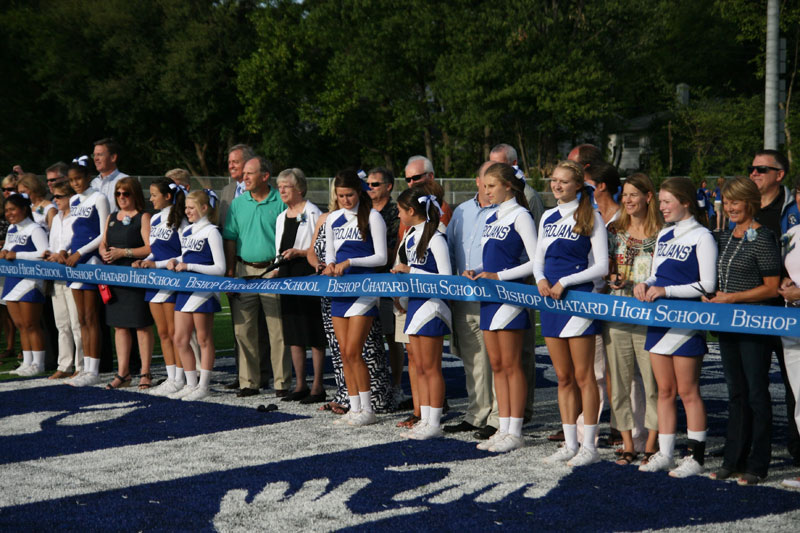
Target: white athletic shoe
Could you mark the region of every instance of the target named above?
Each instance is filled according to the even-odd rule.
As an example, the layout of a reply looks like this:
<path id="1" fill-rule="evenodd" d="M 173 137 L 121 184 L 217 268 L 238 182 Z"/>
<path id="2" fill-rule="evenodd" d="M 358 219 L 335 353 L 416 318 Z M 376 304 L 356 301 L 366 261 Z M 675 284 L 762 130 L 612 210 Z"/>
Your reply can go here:
<path id="1" fill-rule="evenodd" d="M 639 466 L 639 471 L 646 472 L 656 472 L 664 470 L 671 470 L 675 465 L 673 458 L 664 454 L 659 450 L 657 453 L 650 457 L 648 463 Z"/>
<path id="2" fill-rule="evenodd" d="M 173 380 L 168 379 L 153 389 L 150 390 L 150 394 L 156 396 L 167 396 L 176 392 L 177 392 L 183 388 L 183 385 Z"/>
<path id="3" fill-rule="evenodd" d="M 565 445 L 560 447 L 556 452 L 547 457 L 543 459 L 543 462 L 551 464 L 560 463 L 566 463 L 575 457 L 578 453 L 578 449 L 570 449 Z"/>
<path id="4" fill-rule="evenodd" d="M 410 433 L 409 438 L 415 440 L 426 440 L 434 438 L 439 438 L 444 436 L 441 426 L 433 426 L 427 423 L 424 426 L 417 428 Z"/>
<path id="5" fill-rule="evenodd" d="M 360 415 L 361 411 L 348 410 L 345 414 L 339 417 L 333 421 L 333 425 L 346 426 L 348 425 L 350 420 L 357 415 Z"/>
<path id="6" fill-rule="evenodd" d="M 182 397 L 181 400 L 186 401 L 194 401 L 202 399 L 207 397 L 210 395 L 210 391 L 208 388 L 204 388 L 197 386 L 192 392 Z"/>
<path id="7" fill-rule="evenodd" d="M 8 374 L 16 375 L 20 375 L 20 372 L 25 370 L 31 366 L 30 363 L 25 363 L 23 362 L 20 366 L 15 369 L 8 372 Z"/>
<path id="8" fill-rule="evenodd" d="M 503 433 L 498 429 L 490 438 L 482 441 L 477 444 L 476 448 L 480 450 L 487 451 L 497 442 L 503 438 L 508 433 Z"/>
<path id="9" fill-rule="evenodd" d="M 420 431 L 428 425 L 427 419 L 421 419 L 415 423 L 411 428 L 404 431 L 400 433 L 400 436 L 406 438 L 413 438 L 414 433 Z"/>
<path id="10" fill-rule="evenodd" d="M 99 384 L 100 380 L 99 375 L 90 373 L 86 371 L 83 371 L 68 384 L 77 387 L 91 386 Z"/>
<path id="11" fill-rule="evenodd" d="M 599 452 L 595 449 L 589 449 L 584 446 L 581 446 L 578 452 L 572 459 L 567 462 L 567 466 L 574 467 L 585 466 L 599 462 L 600 458 Z"/>
<path id="12" fill-rule="evenodd" d="M 196 386 L 191 386 L 187 384 L 182 388 L 178 391 L 174 393 L 168 395 L 168 398 L 173 399 L 181 399 L 193 393 L 198 387 Z"/>
<path id="13" fill-rule="evenodd" d="M 34 363 L 23 368 L 22 367 L 17 370 L 17 375 L 24 377 L 34 376 L 43 372 L 45 370 L 38 365 Z"/>
<path id="14" fill-rule="evenodd" d="M 357 427 L 369 425 L 377 423 L 377 418 L 374 412 L 370 411 L 362 410 L 361 412 L 354 416 L 347 422 L 349 426 Z"/>
<path id="15" fill-rule="evenodd" d="M 800 489 L 800 477 L 796 478 L 789 478 L 782 480 L 781 485 L 788 488 L 795 489 Z"/>
<path id="16" fill-rule="evenodd" d="M 679 466 L 669 472 L 669 476 L 676 478 L 683 478 L 703 473 L 705 471 L 704 467 L 697 462 L 692 456 L 685 456 L 680 462 Z"/>
<path id="17" fill-rule="evenodd" d="M 488 448 L 488 451 L 498 453 L 502 453 L 521 448 L 524 444 L 522 437 L 515 436 L 507 432 L 503 437 L 495 441 L 493 445 Z"/>

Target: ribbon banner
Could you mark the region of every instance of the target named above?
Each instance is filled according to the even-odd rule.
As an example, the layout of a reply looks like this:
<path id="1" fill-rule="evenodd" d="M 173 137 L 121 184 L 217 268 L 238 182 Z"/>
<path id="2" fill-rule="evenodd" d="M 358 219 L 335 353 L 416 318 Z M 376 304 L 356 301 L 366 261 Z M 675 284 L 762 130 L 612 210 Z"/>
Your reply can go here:
<path id="1" fill-rule="evenodd" d="M 651 326 L 800 337 L 800 309 L 754 305 L 710 304 L 687 300 L 662 299 L 652 303 L 641 302 L 633 298 L 567 290 L 562 300 L 540 297 L 536 286 L 483 279 L 473 281 L 461 276 L 394 274 L 351 275 L 336 278 L 321 276 L 245 280 L 184 272 L 178 273 L 160 269 L 142 269 L 105 265 L 79 265 L 73 268 L 49 262 L 14 260 L 0 260 L 0 276 L 42 279 L 193 292 L 267 293 L 333 297 L 342 296 L 424 297 L 449 300 L 497 302 L 583 317 Z"/>

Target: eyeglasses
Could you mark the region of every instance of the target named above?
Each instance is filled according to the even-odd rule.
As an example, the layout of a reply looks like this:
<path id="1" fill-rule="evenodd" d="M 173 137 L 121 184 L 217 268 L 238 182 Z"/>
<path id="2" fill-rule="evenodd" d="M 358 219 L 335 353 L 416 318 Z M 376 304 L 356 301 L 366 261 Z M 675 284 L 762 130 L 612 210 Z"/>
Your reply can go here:
<path id="1" fill-rule="evenodd" d="M 755 166 L 751 165 L 747 167 L 748 174 L 752 174 L 754 171 L 758 174 L 766 174 L 771 170 L 775 171 L 779 171 L 783 170 L 783 169 L 770 166 L 762 165 Z"/>
<path id="2" fill-rule="evenodd" d="M 65 194 L 55 194 L 54 193 L 53 198 L 58 200 L 59 199 L 70 198 L 70 196 Z"/>
<path id="3" fill-rule="evenodd" d="M 385 183 L 382 182 L 367 182 L 368 186 L 371 188 L 375 188 L 379 187 Z"/>
<path id="4" fill-rule="evenodd" d="M 128 191 L 124 191 L 120 190 L 115 192 L 115 196 L 118 197 L 128 197 L 132 194 Z"/>
<path id="5" fill-rule="evenodd" d="M 15 192 L 18 190 L 14 187 L 4 187 L 1 189 L 5 192 Z"/>
<path id="6" fill-rule="evenodd" d="M 427 172 L 423 172 L 423 173 L 405 178 L 406 182 L 410 183 L 418 181 L 422 179 L 430 173 Z"/>

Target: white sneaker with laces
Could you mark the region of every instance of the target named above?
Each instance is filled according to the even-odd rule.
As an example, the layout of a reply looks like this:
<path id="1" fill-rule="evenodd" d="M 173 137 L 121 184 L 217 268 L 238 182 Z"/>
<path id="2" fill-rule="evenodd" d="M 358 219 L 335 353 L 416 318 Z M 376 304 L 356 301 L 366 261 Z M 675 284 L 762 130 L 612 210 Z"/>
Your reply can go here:
<path id="1" fill-rule="evenodd" d="M 669 472 L 669 476 L 676 478 L 683 478 L 703 473 L 705 471 L 704 466 L 699 464 L 692 456 L 687 456 L 682 459 L 678 467 Z"/>
<path id="2" fill-rule="evenodd" d="M 503 437 L 495 441 L 493 445 L 488 448 L 488 451 L 498 453 L 503 453 L 520 448 L 524 445 L 523 438 L 515 436 L 509 433 L 505 433 Z"/>
<path id="3" fill-rule="evenodd" d="M 427 424 L 427 419 L 420 419 L 409 429 L 400 433 L 400 436 L 407 438 L 413 438 L 414 433 L 423 429 Z"/>
<path id="4" fill-rule="evenodd" d="M 173 399 L 181 399 L 193 393 L 198 387 L 196 386 L 191 386 L 187 384 L 183 388 L 176 392 L 169 395 L 168 394 L 168 398 Z"/>
<path id="5" fill-rule="evenodd" d="M 100 380 L 99 375 L 91 373 L 84 371 L 71 381 L 70 385 L 78 387 L 90 386 L 99 384 Z"/>
<path id="6" fill-rule="evenodd" d="M 639 466 L 639 471 L 646 472 L 656 472 L 664 470 L 671 470 L 675 465 L 673 458 L 664 454 L 659 450 L 656 454 L 650 457 L 648 463 Z"/>
<path id="7" fill-rule="evenodd" d="M 176 392 L 177 392 L 183 388 L 183 386 L 174 380 L 167 380 L 162 383 L 150 391 L 150 394 L 156 396 L 167 396 Z"/>
<path id="8" fill-rule="evenodd" d="M 578 451 L 577 449 L 570 449 L 565 445 L 560 447 L 556 452 L 547 457 L 543 459 L 543 462 L 552 464 L 559 463 L 566 463 L 572 459 L 577 455 Z"/>
<path id="9" fill-rule="evenodd" d="M 417 440 L 426 440 L 434 438 L 441 438 L 444 434 L 440 426 L 433 426 L 426 423 L 425 425 L 418 429 L 413 430 L 409 436 L 410 439 Z"/>
<path id="10" fill-rule="evenodd" d="M 497 442 L 503 438 L 508 433 L 503 433 L 498 429 L 490 438 L 482 441 L 477 444 L 476 448 L 480 450 L 487 451 Z"/>
<path id="11" fill-rule="evenodd" d="M 32 364 L 23 368 L 19 368 L 17 372 L 18 375 L 24 377 L 28 377 L 36 375 L 41 373 L 45 370 L 36 364 Z"/>
<path id="12" fill-rule="evenodd" d="M 15 369 L 8 372 L 8 374 L 19 375 L 20 375 L 20 372 L 25 370 L 31 365 L 23 362 L 20 366 Z"/>
<path id="13" fill-rule="evenodd" d="M 208 397 L 210 394 L 210 390 L 207 388 L 203 388 L 198 386 L 190 393 L 182 397 L 181 400 L 186 401 L 194 401 L 202 399 Z"/>
<path id="14" fill-rule="evenodd" d="M 333 421 L 333 425 L 342 425 L 347 426 L 349 422 L 354 416 L 358 415 L 361 411 L 348 410 L 346 413 Z"/>
<path id="15" fill-rule="evenodd" d="M 377 418 L 374 412 L 370 411 L 363 410 L 355 416 L 350 419 L 347 423 L 351 426 L 356 427 L 364 426 L 374 424 L 377 422 Z"/>
<path id="16" fill-rule="evenodd" d="M 574 467 L 585 466 L 599 462 L 600 458 L 599 453 L 596 449 L 591 449 L 581 446 L 577 454 L 572 459 L 567 462 L 567 466 Z"/>

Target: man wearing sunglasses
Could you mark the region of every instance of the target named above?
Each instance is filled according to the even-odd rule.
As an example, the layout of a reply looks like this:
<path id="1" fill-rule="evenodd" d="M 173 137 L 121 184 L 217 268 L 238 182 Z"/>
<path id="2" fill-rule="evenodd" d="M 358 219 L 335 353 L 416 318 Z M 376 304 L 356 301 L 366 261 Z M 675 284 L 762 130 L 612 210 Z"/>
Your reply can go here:
<path id="1" fill-rule="evenodd" d="M 47 185 L 51 195 L 54 195 L 53 188 L 57 185 L 67 181 L 67 175 L 68 165 L 61 161 L 60 161 L 48 167 L 45 172 Z"/>
<path id="2" fill-rule="evenodd" d="M 798 209 L 793 196 L 783 182 L 789 170 L 789 160 L 778 150 L 764 149 L 755 154 L 752 164 L 747 168 L 750 178 L 757 186 L 761 195 L 761 210 L 755 215 L 755 220 L 770 229 L 778 238 L 800 221 Z M 787 447 L 795 465 L 800 466 L 800 435 L 793 415 L 796 401 L 789 383 L 784 360 L 784 352 L 780 337 L 772 337 L 775 341 L 773 348 L 778 360 L 784 385 L 787 410 L 787 424 L 788 436 Z M 779 298 L 774 301 L 775 306 L 784 304 L 783 299 Z"/>

